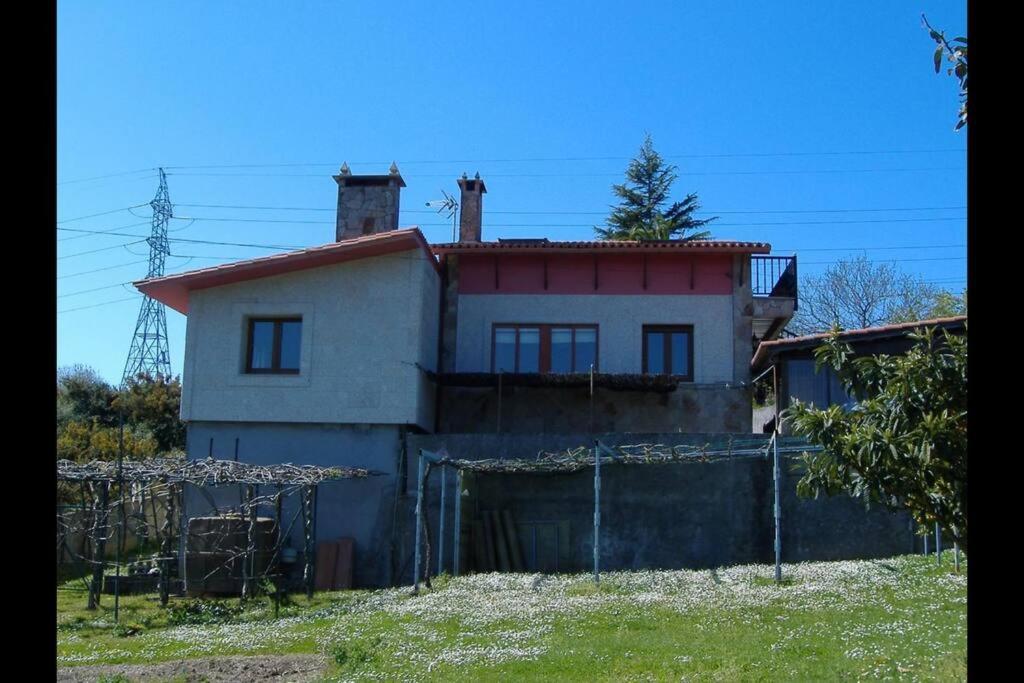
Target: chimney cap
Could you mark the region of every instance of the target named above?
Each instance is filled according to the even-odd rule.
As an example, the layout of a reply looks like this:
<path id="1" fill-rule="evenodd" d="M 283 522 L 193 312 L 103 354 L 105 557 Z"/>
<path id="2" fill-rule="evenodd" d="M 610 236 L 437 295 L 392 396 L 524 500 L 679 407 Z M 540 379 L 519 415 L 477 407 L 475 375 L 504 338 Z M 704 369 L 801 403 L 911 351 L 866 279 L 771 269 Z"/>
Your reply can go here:
<path id="1" fill-rule="evenodd" d="M 485 183 L 481 178 L 479 173 L 476 173 L 474 179 L 470 179 L 466 173 L 463 173 L 462 177 L 457 179 L 457 183 L 463 192 L 478 192 L 481 194 L 487 193 L 487 189 Z"/>

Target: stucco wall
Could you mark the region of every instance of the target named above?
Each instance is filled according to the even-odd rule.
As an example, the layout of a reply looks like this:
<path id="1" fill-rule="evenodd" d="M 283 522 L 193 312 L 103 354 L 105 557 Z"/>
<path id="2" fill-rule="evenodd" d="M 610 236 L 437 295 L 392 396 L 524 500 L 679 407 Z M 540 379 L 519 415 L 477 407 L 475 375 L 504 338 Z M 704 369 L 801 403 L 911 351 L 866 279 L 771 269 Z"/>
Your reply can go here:
<path id="1" fill-rule="evenodd" d="M 699 383 L 734 382 L 734 354 L 733 295 L 696 295 L 682 296 L 640 295 L 489 295 L 460 293 L 458 300 L 458 316 L 456 372 L 491 372 L 492 327 L 494 323 L 596 323 L 599 327 L 598 348 L 600 371 L 604 373 L 640 373 L 642 369 L 642 326 L 650 324 L 694 325 L 694 382 Z M 745 347 L 746 362 L 749 363 L 750 349 Z"/>
<path id="2" fill-rule="evenodd" d="M 184 420 L 264 422 L 414 424 L 430 430 L 433 420 L 432 394 L 424 389 L 423 369 L 436 369 L 439 295 L 439 276 L 421 250 L 413 250 L 192 292 L 186 339 L 186 357 L 181 415 Z M 254 375 L 244 373 L 248 316 L 298 315 L 303 317 L 301 367 L 299 375 Z"/>
<path id="3" fill-rule="evenodd" d="M 399 470 L 402 444 L 401 427 L 390 425 L 264 424 L 191 422 L 188 427 L 187 450 L 190 459 L 204 458 L 211 453 L 215 459 L 235 459 L 236 439 L 238 460 L 258 464 L 292 463 L 331 466 L 361 466 L 384 474 L 367 478 L 325 482 L 319 486 L 317 498 L 316 540 L 320 541 L 349 537 L 355 540 L 354 563 L 354 582 L 357 587 L 386 585 L 392 573 L 391 552 L 396 491 L 401 493 Z M 241 486 L 207 488 L 205 495 L 191 486 L 186 498 L 186 514 L 191 517 L 213 514 L 210 498 L 223 510 L 240 505 Z M 289 544 L 301 553 L 303 546 L 301 517 L 291 529 Z M 283 514 L 286 529 L 299 508 L 296 496 L 285 499 Z M 257 495 L 274 495 L 275 487 L 261 487 Z M 258 512 L 262 516 L 273 516 L 273 509 L 269 505 Z"/>

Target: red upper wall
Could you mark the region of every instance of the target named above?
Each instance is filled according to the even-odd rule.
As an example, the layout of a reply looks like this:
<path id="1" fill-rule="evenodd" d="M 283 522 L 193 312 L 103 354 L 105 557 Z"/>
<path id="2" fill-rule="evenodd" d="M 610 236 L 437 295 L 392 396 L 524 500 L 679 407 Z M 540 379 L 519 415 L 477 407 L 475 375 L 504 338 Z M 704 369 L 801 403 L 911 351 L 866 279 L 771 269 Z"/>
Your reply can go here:
<path id="1" fill-rule="evenodd" d="M 554 253 L 545 255 L 462 254 L 459 258 L 459 292 L 463 294 L 603 294 L 728 295 L 732 293 L 732 254 L 591 254 L 583 255 Z"/>

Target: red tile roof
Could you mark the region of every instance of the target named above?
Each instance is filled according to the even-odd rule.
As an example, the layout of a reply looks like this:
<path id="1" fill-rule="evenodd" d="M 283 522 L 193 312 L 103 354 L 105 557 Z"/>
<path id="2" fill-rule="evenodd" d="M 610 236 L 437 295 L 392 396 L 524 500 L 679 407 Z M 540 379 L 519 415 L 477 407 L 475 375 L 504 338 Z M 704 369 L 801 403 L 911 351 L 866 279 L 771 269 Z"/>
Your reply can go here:
<path id="1" fill-rule="evenodd" d="M 566 253 L 595 252 L 636 252 L 691 251 L 709 253 L 770 253 L 771 245 L 767 243 L 723 240 L 665 241 L 630 241 L 606 240 L 604 241 L 544 241 L 464 242 L 433 244 L 431 247 L 435 253 L 440 255 L 489 251 L 500 251 L 506 253 L 527 253 L 541 250 Z"/>
<path id="2" fill-rule="evenodd" d="M 140 281 L 133 283 L 140 291 L 184 314 L 189 312 L 189 291 L 213 287 L 369 257 L 420 248 L 427 259 L 437 268 L 437 262 L 419 229 L 414 227 L 350 239 L 304 249 L 251 259 Z"/>
<path id="3" fill-rule="evenodd" d="M 941 326 L 948 329 L 961 327 L 967 322 L 967 315 L 950 317 L 929 319 L 881 326 L 841 331 L 838 337 L 843 341 L 855 342 L 878 338 L 905 335 L 919 327 Z M 830 331 L 796 337 L 766 341 L 760 343 L 751 361 L 751 369 L 757 370 L 773 355 L 785 351 L 817 346 L 831 335 Z"/>

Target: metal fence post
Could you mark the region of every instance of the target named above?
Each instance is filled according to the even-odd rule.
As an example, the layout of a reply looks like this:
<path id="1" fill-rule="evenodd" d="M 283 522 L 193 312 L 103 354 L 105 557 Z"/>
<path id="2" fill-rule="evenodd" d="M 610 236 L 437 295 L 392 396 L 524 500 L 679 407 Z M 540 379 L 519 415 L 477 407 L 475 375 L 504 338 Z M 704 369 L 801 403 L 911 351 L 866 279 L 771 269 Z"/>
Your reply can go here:
<path id="1" fill-rule="evenodd" d="M 774 455 L 773 469 L 774 487 L 774 539 L 775 561 L 775 580 L 776 584 L 780 584 L 782 580 L 781 565 L 781 513 L 780 490 L 780 467 L 778 447 L 778 431 L 773 435 Z M 776 430 L 779 428 L 776 423 Z"/>
<path id="2" fill-rule="evenodd" d="M 461 505 L 463 485 L 463 470 L 457 469 L 456 480 L 457 488 L 455 502 L 455 517 L 453 533 L 453 575 L 458 577 L 460 568 L 461 536 Z"/>
<path id="3" fill-rule="evenodd" d="M 414 593 L 418 593 L 419 588 L 420 568 L 420 548 L 421 544 L 423 481 L 424 467 L 424 458 L 422 449 L 420 449 L 418 458 L 419 464 L 419 471 L 417 481 L 417 500 L 415 510 L 415 530 L 414 553 L 414 584 L 413 589 Z"/>
<path id="4" fill-rule="evenodd" d="M 443 574 L 444 543 L 445 533 L 446 501 L 446 493 L 447 467 L 443 464 L 440 469 L 441 483 L 441 491 L 439 521 L 438 554 L 438 575 Z"/>
<path id="5" fill-rule="evenodd" d="M 935 526 L 935 533 L 936 555 L 936 559 L 937 565 L 941 566 L 941 554 L 942 550 L 941 541 L 941 536 L 939 524 L 936 521 Z"/>
<path id="6" fill-rule="evenodd" d="M 599 540 L 600 518 L 600 454 L 597 440 L 595 440 L 594 447 L 595 470 L 594 479 L 594 546 L 593 551 L 594 575 L 595 585 L 599 585 Z"/>

